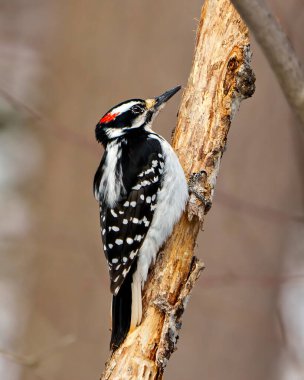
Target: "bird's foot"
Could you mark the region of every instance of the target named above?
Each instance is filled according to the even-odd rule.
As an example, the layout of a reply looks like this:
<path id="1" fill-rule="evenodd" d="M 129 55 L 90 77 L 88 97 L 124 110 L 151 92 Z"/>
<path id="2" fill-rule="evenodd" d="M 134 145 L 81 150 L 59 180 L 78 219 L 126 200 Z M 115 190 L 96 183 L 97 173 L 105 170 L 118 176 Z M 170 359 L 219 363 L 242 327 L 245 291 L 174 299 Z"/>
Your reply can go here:
<path id="1" fill-rule="evenodd" d="M 210 209 L 212 205 L 212 203 L 211 199 L 205 196 L 206 191 L 203 185 L 204 180 L 207 176 L 207 172 L 205 170 L 201 170 L 201 171 L 197 173 L 193 173 L 190 177 L 188 184 L 189 193 L 194 195 L 199 201 L 203 203 L 204 207 L 204 213 L 206 214 Z"/>

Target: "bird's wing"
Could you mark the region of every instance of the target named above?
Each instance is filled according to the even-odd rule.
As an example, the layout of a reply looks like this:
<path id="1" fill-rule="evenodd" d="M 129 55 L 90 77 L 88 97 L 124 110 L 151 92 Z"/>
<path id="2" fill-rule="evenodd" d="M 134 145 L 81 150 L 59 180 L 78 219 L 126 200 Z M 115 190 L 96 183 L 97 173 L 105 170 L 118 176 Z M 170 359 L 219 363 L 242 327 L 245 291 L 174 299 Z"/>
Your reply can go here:
<path id="1" fill-rule="evenodd" d="M 141 171 L 136 175 L 134 183 L 129 193 L 112 208 L 108 207 L 101 207 L 100 217 L 101 223 L 102 238 L 104 246 L 104 250 L 108 263 L 111 282 L 111 292 L 116 296 L 124 280 L 132 267 L 135 270 L 137 255 L 151 224 L 156 205 L 158 192 L 161 188 L 164 166 L 164 159 L 160 149 L 159 151 L 150 152 L 146 158 L 146 165 L 141 166 Z"/>

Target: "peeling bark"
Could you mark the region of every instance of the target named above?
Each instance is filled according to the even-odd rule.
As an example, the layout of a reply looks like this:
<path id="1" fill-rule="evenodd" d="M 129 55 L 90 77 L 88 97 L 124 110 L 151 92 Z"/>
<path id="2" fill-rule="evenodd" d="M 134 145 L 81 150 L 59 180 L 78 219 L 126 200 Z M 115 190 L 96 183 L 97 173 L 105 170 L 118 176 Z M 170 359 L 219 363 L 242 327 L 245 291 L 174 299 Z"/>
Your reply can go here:
<path id="1" fill-rule="evenodd" d="M 181 319 L 192 289 L 199 276 L 203 266 L 193 255 L 197 235 L 204 221 L 204 216 L 210 208 L 214 194 L 216 181 L 232 118 L 238 109 L 241 101 L 254 93 L 254 75 L 250 67 L 251 56 L 247 28 L 236 11 L 228 0 L 207 0 L 203 7 L 197 33 L 196 46 L 192 68 L 187 86 L 184 92 L 172 144 L 178 155 L 185 172 L 191 183 L 191 194 L 187 210 L 175 227 L 172 235 L 158 255 L 155 265 L 149 276 L 144 292 L 143 319 L 141 325 L 128 335 L 121 347 L 114 353 L 106 365 L 102 379 L 150 379 L 161 379 L 168 360 L 175 349 L 181 324 Z"/>

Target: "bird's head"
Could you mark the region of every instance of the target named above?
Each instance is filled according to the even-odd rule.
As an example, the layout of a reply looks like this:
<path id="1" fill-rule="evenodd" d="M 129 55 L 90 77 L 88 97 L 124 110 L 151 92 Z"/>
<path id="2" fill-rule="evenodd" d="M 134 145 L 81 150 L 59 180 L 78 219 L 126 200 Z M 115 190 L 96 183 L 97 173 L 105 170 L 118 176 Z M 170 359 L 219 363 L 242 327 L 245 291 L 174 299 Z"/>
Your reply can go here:
<path id="1" fill-rule="evenodd" d="M 151 99 L 133 99 L 125 101 L 113 107 L 101 118 L 96 126 L 95 132 L 97 141 L 105 144 L 109 141 L 142 128 L 150 128 L 153 121 L 156 116 L 166 103 L 174 94 L 180 90 L 181 86 L 178 86 L 167 91 L 161 95 Z"/>

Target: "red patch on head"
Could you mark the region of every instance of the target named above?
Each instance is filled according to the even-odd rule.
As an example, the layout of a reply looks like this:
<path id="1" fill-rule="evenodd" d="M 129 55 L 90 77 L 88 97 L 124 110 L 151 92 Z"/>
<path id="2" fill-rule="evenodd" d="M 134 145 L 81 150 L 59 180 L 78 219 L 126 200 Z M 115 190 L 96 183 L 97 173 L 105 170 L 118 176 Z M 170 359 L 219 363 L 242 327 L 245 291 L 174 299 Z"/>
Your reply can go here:
<path id="1" fill-rule="evenodd" d="M 119 114 L 119 113 L 109 113 L 107 114 L 103 117 L 100 119 L 100 123 L 107 123 L 115 119 Z"/>

